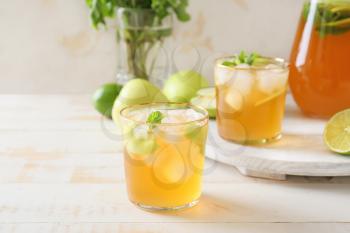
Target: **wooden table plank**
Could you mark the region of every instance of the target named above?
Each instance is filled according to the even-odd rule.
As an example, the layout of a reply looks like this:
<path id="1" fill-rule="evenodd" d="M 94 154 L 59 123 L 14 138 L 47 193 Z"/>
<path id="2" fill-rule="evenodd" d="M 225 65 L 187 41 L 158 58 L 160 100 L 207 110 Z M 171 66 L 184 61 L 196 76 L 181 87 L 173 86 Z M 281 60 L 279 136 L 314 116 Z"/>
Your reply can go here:
<path id="1" fill-rule="evenodd" d="M 30 130 L 35 131 L 43 131 L 56 130 L 60 131 L 79 130 L 91 130 L 100 131 L 102 127 L 105 127 L 113 129 L 114 125 L 112 121 L 102 117 L 95 110 L 88 95 L 49 95 L 45 96 L 25 95 L 0 95 L 0 105 L 2 110 L 0 113 L 0 130 L 19 130 L 26 131 Z"/>
<path id="2" fill-rule="evenodd" d="M 286 181 L 273 181 L 249 178 L 240 176 L 235 168 L 207 160 L 208 170 L 204 176 L 204 195 L 199 205 L 192 209 L 180 212 L 162 214 L 145 212 L 136 208 L 128 201 L 124 177 L 121 139 L 112 122 L 102 120 L 92 107 L 89 95 L 48 95 L 44 96 L 28 95 L 0 95 L 0 182 L 0 232 L 36 232 L 62 232 L 66 233 L 79 232 L 137 232 L 238 232 L 242 233 L 267 232 L 340 232 L 350 232 L 350 178 L 319 178 L 293 177 Z"/>
<path id="3" fill-rule="evenodd" d="M 151 213 L 140 210 L 132 205 L 127 198 L 125 184 L 119 184 L 8 184 L 2 184 L 0 188 L 0 223 L 81 222 L 117 223 L 124 222 L 132 223 L 163 222 L 176 222 L 180 223 L 187 222 L 240 223 L 297 222 L 301 223 L 314 222 L 342 222 L 350 223 L 350 192 L 349 185 L 341 184 L 271 184 L 257 183 L 228 185 L 223 183 L 205 183 L 204 188 L 204 194 L 199 205 L 194 208 L 182 212 L 166 213 Z"/>
<path id="4" fill-rule="evenodd" d="M 123 154 L 119 153 L 83 153 L 79 154 L 69 153 L 42 152 L 32 151 L 27 149 L 21 152 L 0 154 L 0 183 L 55 183 L 59 184 L 66 183 L 85 183 L 98 184 L 119 183 L 124 182 Z M 241 183 L 287 183 L 283 181 L 272 181 L 246 177 L 239 175 L 236 168 L 207 159 L 205 165 L 205 171 L 203 178 L 205 183 L 228 183 L 232 184 Z M 345 177 L 337 177 L 333 178 L 329 177 L 322 178 L 300 177 L 290 177 L 288 183 L 327 183 L 350 184 L 350 179 Z"/>
<path id="5" fill-rule="evenodd" d="M 34 132 L 30 131 L 26 132 L 8 131 L 0 133 L 0 154 L 8 154 L 31 153 L 32 151 L 41 152 L 48 152 L 60 154 L 61 153 L 116 153 L 121 152 L 121 146 L 122 140 L 121 135 L 115 134 L 107 136 L 104 131 L 54 131 Z"/>
<path id="6" fill-rule="evenodd" d="M 315 232 L 320 233 L 327 233 L 331 232 L 344 233 L 348 233 L 350 230 L 350 224 L 342 223 L 270 223 L 225 223 L 221 224 L 209 223 L 184 223 L 180 224 L 174 223 L 69 223 L 52 223 L 48 224 L 44 223 L 36 223 L 34 224 L 29 223 L 25 224 L 0 224 L 0 233 L 26 233 L 30 232 L 41 233 L 53 232 L 58 233 L 124 233 L 128 232 L 137 233 L 151 233 L 149 232 L 166 233 L 193 232 L 210 233 L 216 232 L 225 233 L 269 233 L 273 232 L 286 233 L 306 232 L 311 233 Z"/>

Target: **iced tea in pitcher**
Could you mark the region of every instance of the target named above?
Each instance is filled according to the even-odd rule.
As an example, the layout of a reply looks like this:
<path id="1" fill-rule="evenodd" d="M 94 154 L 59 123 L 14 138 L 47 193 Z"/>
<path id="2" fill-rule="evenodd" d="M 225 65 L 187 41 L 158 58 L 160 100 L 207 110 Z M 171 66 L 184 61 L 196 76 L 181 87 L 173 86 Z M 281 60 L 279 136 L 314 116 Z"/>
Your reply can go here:
<path id="1" fill-rule="evenodd" d="M 350 107 L 350 62 L 349 58 L 350 50 L 350 0 L 313 0 L 305 2 L 291 55 L 290 85 L 294 98 L 302 110 L 306 115 L 324 118 L 328 118 L 337 112 Z"/>

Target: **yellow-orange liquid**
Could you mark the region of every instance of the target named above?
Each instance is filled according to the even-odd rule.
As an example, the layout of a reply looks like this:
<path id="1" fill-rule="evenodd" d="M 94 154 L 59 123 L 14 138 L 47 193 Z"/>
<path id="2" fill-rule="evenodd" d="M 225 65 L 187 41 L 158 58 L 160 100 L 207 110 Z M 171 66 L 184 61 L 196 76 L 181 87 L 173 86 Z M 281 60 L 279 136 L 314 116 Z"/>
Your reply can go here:
<path id="1" fill-rule="evenodd" d="M 148 206 L 164 208 L 169 208 L 183 206 L 198 200 L 201 194 L 202 176 L 202 172 L 204 164 L 204 145 L 200 145 L 188 138 L 184 137 L 173 142 L 169 142 L 159 135 L 156 136 L 157 148 L 155 152 L 146 157 L 133 154 L 129 154 L 125 148 L 125 169 L 127 182 L 127 186 L 129 198 L 133 203 Z M 208 126 L 203 126 L 206 131 Z"/>
<path id="2" fill-rule="evenodd" d="M 282 121 L 284 115 L 285 101 L 286 88 L 280 90 L 274 95 L 268 95 L 261 92 L 255 85 L 248 96 L 242 98 L 242 108 L 238 111 L 225 102 L 225 98 L 230 90 L 229 85 L 216 86 L 217 100 L 217 122 L 219 133 L 224 139 L 235 141 L 242 143 L 261 143 L 278 138 L 280 136 Z"/>
<path id="3" fill-rule="evenodd" d="M 310 40 L 302 40 L 303 36 L 307 36 L 308 32 L 305 27 L 306 21 L 302 16 L 296 36 L 290 59 L 291 63 L 290 72 L 290 85 L 294 98 L 304 113 L 311 116 L 326 118 L 330 117 L 337 112 L 350 107 L 350 62 L 349 58 L 350 50 L 350 31 L 335 35 L 329 34 L 325 36 L 321 37 L 314 27 L 311 33 Z M 306 48 L 306 54 L 305 58 L 301 55 Z"/>

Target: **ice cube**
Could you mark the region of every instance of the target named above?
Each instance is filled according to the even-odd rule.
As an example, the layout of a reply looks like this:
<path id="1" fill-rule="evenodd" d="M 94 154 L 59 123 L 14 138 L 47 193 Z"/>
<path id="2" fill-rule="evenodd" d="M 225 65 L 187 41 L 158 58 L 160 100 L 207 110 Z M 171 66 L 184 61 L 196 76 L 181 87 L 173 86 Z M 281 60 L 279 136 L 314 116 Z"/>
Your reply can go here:
<path id="1" fill-rule="evenodd" d="M 186 126 L 187 126 L 189 122 L 195 121 L 201 119 L 204 115 L 192 109 L 175 109 L 173 110 L 166 110 L 164 113 L 165 117 L 162 121 L 162 124 L 156 126 L 153 131 L 163 139 L 171 143 L 175 143 L 181 141 L 185 139 L 186 130 Z"/>
<path id="2" fill-rule="evenodd" d="M 234 112 L 240 111 L 243 107 L 243 100 L 244 100 L 242 95 L 239 91 L 234 88 L 231 87 L 227 92 L 225 97 L 225 101 L 233 110 L 234 108 Z M 221 107 L 220 109 L 226 109 L 225 107 Z"/>
<path id="3" fill-rule="evenodd" d="M 175 184 L 183 181 L 186 177 L 187 170 L 185 164 L 184 156 L 181 152 L 176 145 L 168 145 L 163 149 L 159 150 L 159 152 L 156 156 L 155 160 L 153 164 L 153 170 L 154 176 L 159 183 L 168 184 Z"/>
<path id="4" fill-rule="evenodd" d="M 195 121 L 200 119 L 203 118 L 203 114 L 198 112 L 193 109 L 186 109 L 185 112 L 185 114 L 184 114 L 187 120 L 187 122 L 191 121 Z"/>
<path id="5" fill-rule="evenodd" d="M 242 64 L 237 66 L 233 78 L 233 88 L 234 88 L 240 92 L 241 94 L 245 96 L 248 95 L 253 87 L 255 79 L 255 75 L 252 71 L 248 69 L 249 67 L 250 66 L 246 64 Z"/>
<path id="6" fill-rule="evenodd" d="M 184 126 L 178 125 L 159 125 L 154 129 L 154 133 L 156 134 L 164 140 L 170 143 L 175 143 L 184 140 L 185 131 Z"/>
<path id="7" fill-rule="evenodd" d="M 186 121 L 186 118 L 184 116 L 184 110 L 174 109 L 170 110 L 167 110 L 163 112 L 164 118 L 162 119 L 162 123 L 169 124 L 174 124 L 184 122 Z"/>
<path id="8" fill-rule="evenodd" d="M 271 64 L 267 66 L 266 65 L 266 69 L 258 71 L 257 73 L 257 77 L 259 90 L 266 94 L 272 94 L 276 92 L 280 91 L 286 88 L 288 76 L 288 71 L 283 69 L 276 65 Z"/>
<path id="9" fill-rule="evenodd" d="M 178 124 L 182 124 L 187 122 L 194 121 L 201 119 L 203 116 L 203 114 L 198 112 L 193 109 L 183 109 L 179 110 L 167 110 L 164 114 L 165 117 L 164 118 L 162 121 L 162 123 Z"/>
<path id="10" fill-rule="evenodd" d="M 147 119 L 149 115 L 152 111 L 152 109 L 150 108 L 145 108 L 143 109 L 139 109 L 130 111 L 128 114 L 128 118 L 134 121 L 143 122 L 145 122 Z"/>
<path id="11" fill-rule="evenodd" d="M 149 126 L 146 124 L 140 124 L 136 126 L 135 126 L 132 131 L 132 136 L 137 139 L 147 139 L 149 136 Z"/>
<path id="12" fill-rule="evenodd" d="M 215 69 L 215 82 L 217 86 L 224 85 L 230 82 L 231 81 L 234 75 L 235 71 L 234 69 L 222 66 L 216 66 Z"/>

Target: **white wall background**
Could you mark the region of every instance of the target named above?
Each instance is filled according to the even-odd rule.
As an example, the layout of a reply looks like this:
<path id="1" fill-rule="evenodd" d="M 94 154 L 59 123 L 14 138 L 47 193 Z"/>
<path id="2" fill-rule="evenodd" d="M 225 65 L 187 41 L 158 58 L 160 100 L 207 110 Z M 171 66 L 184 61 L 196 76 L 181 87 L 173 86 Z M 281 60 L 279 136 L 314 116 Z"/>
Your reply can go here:
<path id="1" fill-rule="evenodd" d="M 0 93 L 91 93 L 98 85 L 114 80 L 116 71 L 116 53 L 113 30 L 96 32 L 89 25 L 88 11 L 85 5 L 85 0 L 12 0 L 0 2 Z M 197 48 L 200 52 L 202 65 L 201 71 L 211 79 L 211 60 L 223 53 L 232 53 L 241 49 L 252 51 L 257 51 L 263 54 L 288 58 L 300 12 L 302 0 L 190 0 L 191 23 L 176 24 L 176 30 L 169 44 L 169 49 L 178 48 L 175 59 L 179 69 L 192 67 L 193 63 L 197 60 L 193 48 Z"/>

